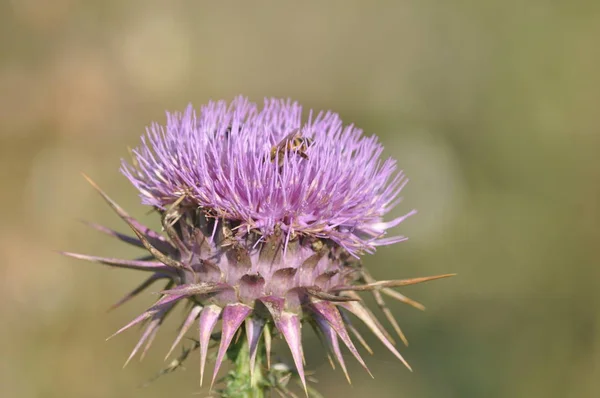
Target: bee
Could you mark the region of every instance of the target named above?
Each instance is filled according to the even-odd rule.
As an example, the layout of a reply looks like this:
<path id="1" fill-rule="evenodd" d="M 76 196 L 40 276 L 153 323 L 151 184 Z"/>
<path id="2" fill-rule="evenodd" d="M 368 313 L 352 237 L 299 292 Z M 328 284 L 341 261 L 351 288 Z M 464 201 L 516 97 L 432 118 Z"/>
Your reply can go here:
<path id="1" fill-rule="evenodd" d="M 229 126 L 227 126 L 222 135 L 221 134 L 222 139 L 227 140 L 229 139 L 232 133 L 233 128 L 230 124 Z M 240 129 L 241 128 L 238 128 L 238 133 Z M 215 133 L 216 135 L 216 132 Z"/>
<path id="2" fill-rule="evenodd" d="M 308 159 L 307 150 L 313 144 L 313 140 L 307 137 L 302 136 L 299 129 L 296 129 L 282 139 L 279 143 L 271 148 L 270 157 L 271 163 L 278 159 L 279 166 L 283 165 L 284 158 L 285 154 L 296 154 L 304 159 Z"/>

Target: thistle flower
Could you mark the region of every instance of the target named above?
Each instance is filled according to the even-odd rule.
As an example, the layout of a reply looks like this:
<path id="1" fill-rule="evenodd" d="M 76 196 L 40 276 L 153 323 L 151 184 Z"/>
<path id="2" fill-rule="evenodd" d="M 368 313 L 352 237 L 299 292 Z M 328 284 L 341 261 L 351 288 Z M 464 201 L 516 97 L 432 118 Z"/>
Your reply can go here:
<path id="1" fill-rule="evenodd" d="M 416 211 L 388 221 L 383 218 L 400 200 L 399 195 L 407 181 L 392 159 L 381 160 L 382 148 L 375 136 L 365 137 L 357 127 L 343 125 L 338 115 L 330 112 L 309 113 L 307 122 L 302 122 L 302 108 L 296 102 L 267 99 L 262 109 L 241 96 L 228 104 L 223 101 L 209 103 L 196 113 L 190 105 L 184 113 L 167 114 L 166 127 L 154 123 L 148 128 L 140 146 L 132 151 L 132 163 L 123 161 L 121 171 L 140 192 L 142 203 L 153 207 L 160 214 L 164 233 L 155 232 L 131 217 L 92 182 L 112 208 L 134 231 L 136 238 L 93 224 L 94 228 L 149 252 L 146 257 L 128 260 L 64 253 L 70 256 L 118 267 L 147 271 L 151 276 L 114 306 L 121 305 L 158 280 L 166 280 L 167 285 L 153 306 L 114 334 L 146 321 L 145 329 L 128 361 L 145 345 L 145 353 L 166 316 L 178 303 L 187 302 L 189 309 L 169 354 L 196 321 L 199 329 L 200 375 L 203 379 L 210 337 L 221 319 L 219 345 L 212 377 L 213 383 L 237 332 L 245 336 L 250 372 L 261 371 L 263 364 L 257 364 L 257 354 L 263 350 L 269 367 L 272 334 L 278 334 L 287 342 L 298 374 L 306 391 L 301 330 L 304 323 L 312 326 L 348 377 L 339 342 L 343 343 L 362 366 L 368 370 L 350 335 L 372 352 L 350 321 L 350 314 L 362 321 L 389 350 L 410 369 L 408 364 L 396 348 L 392 337 L 363 302 L 357 292 L 369 291 L 402 340 L 406 339 L 383 299 L 385 295 L 422 309 L 422 305 L 390 288 L 446 277 L 450 275 L 391 281 L 375 281 L 359 261 L 362 253 L 372 253 L 376 247 L 401 242 L 406 237 L 386 234 Z"/>

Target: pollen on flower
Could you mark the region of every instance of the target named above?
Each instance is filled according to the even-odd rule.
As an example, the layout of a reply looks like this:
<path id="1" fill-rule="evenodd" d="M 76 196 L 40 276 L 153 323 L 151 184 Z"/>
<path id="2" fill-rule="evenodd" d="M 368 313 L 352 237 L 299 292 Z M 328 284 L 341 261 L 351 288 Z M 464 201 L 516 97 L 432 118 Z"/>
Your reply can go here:
<path id="1" fill-rule="evenodd" d="M 147 271 L 150 276 L 114 306 L 119 306 L 161 279 L 167 282 L 155 304 L 116 333 L 146 321 L 145 331 L 127 361 L 141 350 L 145 353 L 166 316 L 182 301 L 190 304 L 170 354 L 195 322 L 199 327 L 200 374 L 203 379 L 210 341 L 220 319 L 221 324 L 212 382 L 216 380 L 217 373 L 237 333 L 242 333 L 246 338 L 251 373 L 270 365 L 271 332 L 281 336 L 289 346 L 297 373 L 306 389 L 301 331 L 303 324 L 310 324 L 348 377 L 339 342 L 343 343 L 362 366 L 366 366 L 350 334 L 370 352 L 369 348 L 350 320 L 350 314 L 363 322 L 390 351 L 409 368 L 391 336 L 364 303 L 358 292 L 368 291 L 405 344 L 405 336 L 384 301 L 384 295 L 421 309 L 422 305 L 404 296 L 392 288 L 442 278 L 450 275 L 377 282 L 362 265 L 359 256 L 376 248 L 405 240 L 402 236 L 383 237 L 415 211 L 385 222 L 384 217 L 399 201 L 399 194 L 407 181 L 392 159 L 381 160 L 382 147 L 374 136 L 367 137 L 353 125 L 344 126 L 338 115 L 332 112 L 308 113 L 307 121 L 303 122 L 301 106 L 288 100 L 266 99 L 262 109 L 241 96 L 228 104 L 223 101 L 209 103 L 196 112 L 190 105 L 184 113 L 167 114 L 167 125 L 153 124 L 148 128 L 140 146 L 132 151 L 132 162 L 123 162 L 121 170 L 139 191 L 144 204 L 154 207 L 161 216 L 162 232 L 153 231 L 130 216 L 94 183 L 90 181 L 114 210 L 134 230 L 134 238 L 95 224 L 91 226 L 122 241 L 148 250 L 148 256 L 133 260 L 109 258 L 70 253 L 65 255 L 118 267 Z M 266 352 L 266 365 L 257 359 L 262 351 Z"/>

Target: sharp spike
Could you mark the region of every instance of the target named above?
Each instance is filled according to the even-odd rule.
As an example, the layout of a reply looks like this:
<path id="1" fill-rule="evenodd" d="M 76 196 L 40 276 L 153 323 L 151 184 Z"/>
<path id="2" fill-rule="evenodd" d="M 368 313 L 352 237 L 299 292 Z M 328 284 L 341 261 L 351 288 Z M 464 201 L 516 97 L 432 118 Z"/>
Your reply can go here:
<path id="1" fill-rule="evenodd" d="M 328 293 L 321 290 L 318 288 L 312 287 L 310 288 L 306 288 L 306 291 L 309 295 L 319 299 L 328 301 L 337 302 L 357 301 L 359 299 L 346 296 L 340 296 Z"/>
<path id="2" fill-rule="evenodd" d="M 330 352 L 327 352 L 327 358 L 329 363 L 333 370 L 337 369 L 336 368 L 335 363 L 332 356 Z M 338 346 L 339 348 L 339 343 Z M 331 352 L 331 349 L 330 350 Z"/>
<path id="3" fill-rule="evenodd" d="M 220 343 L 210 388 L 211 391 L 226 352 L 230 345 L 233 337 L 243 322 L 252 311 L 252 308 L 242 304 L 235 304 L 231 305 L 227 305 L 223 310 L 222 317 L 222 329 Z"/>
<path id="4" fill-rule="evenodd" d="M 358 352 L 349 336 L 338 308 L 330 302 L 321 301 L 311 303 L 311 308 L 328 322 L 353 355 L 365 370 L 373 377 L 373 376 L 366 365 L 364 361 Z"/>
<path id="5" fill-rule="evenodd" d="M 146 328 L 143 334 L 134 348 L 123 366 L 124 369 L 139 350 L 143 344 L 159 326 L 159 318 L 153 318 Z"/>
<path id="6" fill-rule="evenodd" d="M 346 322 L 347 326 L 356 338 L 367 351 L 369 354 L 373 355 L 373 351 L 361 334 L 358 331 L 352 324 L 347 323 Z"/>
<path id="7" fill-rule="evenodd" d="M 171 240 L 175 245 L 179 251 L 183 254 L 182 257 L 190 255 L 190 251 L 188 247 L 186 247 L 182 240 L 179 237 L 179 236 L 172 225 L 168 225 L 164 228 L 167 234 Z"/>
<path id="8" fill-rule="evenodd" d="M 346 303 L 340 303 L 339 305 L 346 309 L 355 315 L 365 323 L 369 328 L 376 336 L 408 369 L 412 371 L 411 367 L 393 345 L 386 337 L 381 330 L 374 321 L 374 320 L 364 307 L 357 302 L 350 302 Z"/>
<path id="9" fill-rule="evenodd" d="M 176 246 L 180 252 L 186 255 L 190 253 L 188 248 L 181 240 L 178 234 L 173 226 L 179 219 L 182 215 L 177 214 L 176 208 L 187 196 L 184 194 L 168 207 L 161 217 L 161 222 L 164 230 L 167 234 L 170 239 Z M 167 219 L 172 216 L 173 216 L 174 212 L 176 217 L 172 220 Z"/>
<path id="10" fill-rule="evenodd" d="M 343 356 L 340 349 L 338 338 L 335 331 L 329 323 L 321 316 L 317 314 L 316 319 L 317 324 L 327 342 L 330 349 L 336 357 L 339 364 L 342 369 L 349 384 L 351 384 L 351 380 L 349 376 Z M 331 361 L 331 357 L 328 355 Z M 333 368 L 333 362 L 332 365 Z"/>
<path id="11" fill-rule="evenodd" d="M 264 328 L 264 334 L 265 346 L 267 361 L 267 369 L 271 369 L 271 356 L 272 338 L 269 324 L 267 323 Z"/>
<path id="12" fill-rule="evenodd" d="M 406 337 L 386 303 L 382 295 L 380 290 L 372 290 L 371 292 L 374 298 L 376 303 L 384 314 L 405 346 L 408 346 L 408 341 Z M 367 283 L 376 283 L 376 281 L 365 268 L 362 272 L 364 278 Z M 392 289 L 386 288 L 394 292 Z"/>
<path id="13" fill-rule="evenodd" d="M 134 231 L 138 237 L 142 242 L 147 250 L 158 260 L 166 265 L 176 268 L 184 268 L 184 265 L 178 261 L 166 255 L 151 244 L 142 233 L 137 230 L 131 225 L 130 226 Z"/>
<path id="14" fill-rule="evenodd" d="M 396 320 L 393 314 L 385 302 L 382 296 L 380 291 L 376 290 L 371 292 L 377 304 L 383 313 L 386 318 L 390 323 L 399 337 L 401 339 L 405 346 L 409 345 L 408 341 L 405 335 Z"/>
<path id="15" fill-rule="evenodd" d="M 139 350 L 143 343 L 147 341 L 146 345 L 141 355 L 140 360 L 142 360 L 153 341 L 160 326 L 173 307 L 177 304 L 177 300 L 173 300 L 172 298 L 166 298 L 162 303 L 158 304 L 158 302 L 149 310 L 147 312 L 153 311 L 151 320 L 134 349 L 125 363 L 123 367 L 126 366 Z"/>
<path id="16" fill-rule="evenodd" d="M 202 309 L 202 306 L 197 305 L 192 308 L 183 324 L 182 325 L 178 334 L 178 335 L 173 343 L 166 356 L 165 355 L 165 360 L 168 358 L 174 349 L 181 340 L 185 334 L 189 329 L 195 320 L 198 316 Z"/>
<path id="17" fill-rule="evenodd" d="M 261 334 L 265 323 L 264 319 L 256 317 L 252 317 L 245 320 L 245 327 L 248 344 L 249 348 L 250 362 L 250 368 L 251 378 L 253 379 L 254 375 L 257 352 L 258 352 L 258 345 Z"/>
<path id="18" fill-rule="evenodd" d="M 118 232 L 102 225 L 91 222 L 85 221 L 81 221 L 86 225 L 98 231 L 108 235 L 116 238 L 124 242 L 129 244 L 141 248 L 145 248 L 140 240 L 135 238 Z"/>
<path id="19" fill-rule="evenodd" d="M 134 218 L 132 217 L 106 194 L 91 178 L 84 174 L 82 174 L 83 176 L 102 197 L 117 214 L 122 219 L 131 226 L 132 225 L 139 231 L 144 234 L 151 243 L 162 251 L 168 252 L 173 250 L 173 247 L 163 236 L 142 224 Z"/>
<path id="20" fill-rule="evenodd" d="M 177 303 L 178 300 L 182 298 L 182 296 L 164 296 L 158 300 L 155 304 L 143 313 L 137 317 L 129 323 L 107 338 L 106 340 L 110 339 L 141 322 L 162 312 L 165 312 Z"/>
<path id="21" fill-rule="evenodd" d="M 107 340 L 109 340 L 121 333 L 145 320 L 149 318 L 153 315 L 150 311 L 146 311 L 140 315 L 133 320 L 129 323 L 121 328 L 106 339 Z"/>
<path id="22" fill-rule="evenodd" d="M 182 295 L 165 295 L 160 298 L 161 299 L 154 304 L 149 310 L 155 310 L 153 311 L 159 310 L 172 304 L 174 305 L 176 303 L 180 300 L 186 296 Z M 170 281 L 170 283 L 168 285 L 172 283 Z"/>
<path id="23" fill-rule="evenodd" d="M 368 314 L 379 329 L 390 342 L 394 345 L 396 345 L 396 343 L 393 337 L 379 321 L 377 317 L 375 315 L 369 308 L 365 306 L 364 309 Z M 360 298 L 360 297 L 357 292 L 350 291 L 344 292 L 344 294 L 350 297 Z M 358 300 L 358 301 L 362 302 L 362 300 Z"/>
<path id="24" fill-rule="evenodd" d="M 176 268 L 184 268 L 181 263 L 166 255 L 154 245 L 158 242 L 164 242 L 162 237 L 154 232 L 150 233 L 148 228 L 142 225 L 130 216 L 115 202 L 94 182 L 90 178 L 84 174 L 84 176 L 88 181 L 100 194 L 111 207 L 130 227 L 147 250 L 158 260 L 166 265 Z M 152 237 L 153 242 L 149 242 L 151 237 Z M 164 251 L 171 251 L 168 249 Z"/>
<path id="25" fill-rule="evenodd" d="M 418 309 L 423 310 L 426 308 L 423 305 L 395 291 L 390 288 L 382 288 L 381 292 L 399 301 L 412 306 Z M 367 283 L 372 283 L 376 282 L 376 279 L 372 277 L 370 273 L 366 269 L 362 269 L 362 274 L 364 278 Z M 383 300 L 383 298 L 380 299 Z"/>
<path id="26" fill-rule="evenodd" d="M 154 261 L 132 260 L 112 258 L 102 257 L 69 252 L 59 252 L 60 254 L 74 258 L 87 261 L 100 263 L 111 266 L 122 268 L 146 271 L 169 273 L 172 273 L 172 269 L 170 269 L 161 262 Z"/>
<path id="27" fill-rule="evenodd" d="M 169 290 L 165 290 L 160 292 L 161 294 L 172 295 L 192 296 L 196 295 L 213 293 L 220 290 L 224 289 L 225 287 L 221 285 L 215 283 L 205 282 L 194 284 L 188 284 L 180 285 L 175 288 Z"/>
<path id="28" fill-rule="evenodd" d="M 313 320 L 309 322 L 309 323 L 313 329 L 317 337 L 321 343 L 324 348 L 325 346 L 328 350 L 326 354 L 328 361 L 334 371 L 336 367 L 335 364 L 331 355 L 332 350 L 330 345 L 326 339 L 323 332 L 317 324 L 317 321 L 313 319 Z M 315 314 L 314 317 L 315 317 L 319 316 Z"/>
<path id="29" fill-rule="evenodd" d="M 140 261 L 150 261 L 154 260 L 154 256 L 150 255 L 152 254 L 148 254 L 143 256 L 137 257 L 136 256 L 135 260 Z"/>
<path id="30" fill-rule="evenodd" d="M 222 310 L 223 309 L 215 305 L 205 306 L 200 315 L 199 324 L 199 333 L 200 355 L 200 384 L 202 387 L 203 378 L 207 355 L 208 347 L 211 335 L 212 332 L 218 320 Z"/>
<path id="31" fill-rule="evenodd" d="M 298 315 L 284 311 L 277 317 L 274 316 L 276 327 L 283 335 L 290 349 L 297 370 L 307 397 L 308 397 L 308 393 L 305 376 L 302 357 L 303 357 L 301 337 L 301 327 Z"/>
<path id="32" fill-rule="evenodd" d="M 113 310 L 124 304 L 126 302 L 133 298 L 151 285 L 156 281 L 163 278 L 167 277 L 165 274 L 155 273 L 144 281 L 144 282 L 137 287 L 126 295 L 116 303 L 111 306 L 108 310 L 109 311 Z"/>
<path id="33" fill-rule="evenodd" d="M 422 304 L 403 295 L 389 288 L 384 288 L 380 290 L 382 293 L 387 295 L 401 302 L 409 305 L 413 307 L 422 311 L 424 311 L 426 307 Z"/>
<path id="34" fill-rule="evenodd" d="M 444 274 L 434 276 L 413 278 L 409 279 L 395 280 L 387 280 L 370 283 L 364 285 L 344 286 L 338 286 L 331 290 L 335 291 L 367 291 L 389 287 L 397 287 L 410 285 L 422 283 L 439 279 L 451 277 L 457 274 Z"/>
<path id="35" fill-rule="evenodd" d="M 267 296 L 259 299 L 260 302 L 267 308 L 273 319 L 276 327 L 285 305 L 285 301 L 283 298 L 272 296 Z M 270 356 L 272 339 L 270 327 L 268 323 L 265 329 L 265 343 L 267 354 L 267 365 L 269 369 L 271 365 L 270 360 Z"/>
<path id="36" fill-rule="evenodd" d="M 147 352 L 151 346 L 161 325 L 164 318 L 162 318 L 149 334 L 145 347 L 140 356 L 140 362 L 144 359 Z"/>

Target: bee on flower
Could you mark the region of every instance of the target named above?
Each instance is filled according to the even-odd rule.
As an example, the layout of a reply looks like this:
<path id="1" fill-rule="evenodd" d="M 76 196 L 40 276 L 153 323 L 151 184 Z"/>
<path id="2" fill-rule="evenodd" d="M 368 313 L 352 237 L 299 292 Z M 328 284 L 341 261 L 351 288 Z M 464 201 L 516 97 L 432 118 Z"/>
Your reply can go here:
<path id="1" fill-rule="evenodd" d="M 291 154 L 296 154 L 304 159 L 308 159 L 307 151 L 309 146 L 313 143 L 312 139 L 302 136 L 299 130 L 297 129 L 286 136 L 276 145 L 271 148 L 270 159 L 273 162 L 277 160 L 280 167 L 282 166 L 286 155 Z"/>

